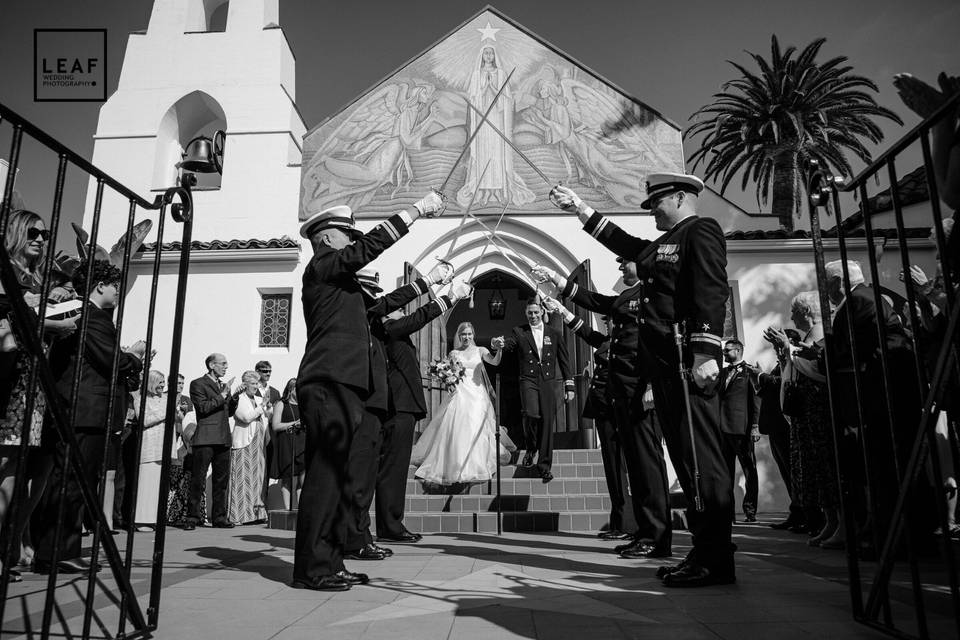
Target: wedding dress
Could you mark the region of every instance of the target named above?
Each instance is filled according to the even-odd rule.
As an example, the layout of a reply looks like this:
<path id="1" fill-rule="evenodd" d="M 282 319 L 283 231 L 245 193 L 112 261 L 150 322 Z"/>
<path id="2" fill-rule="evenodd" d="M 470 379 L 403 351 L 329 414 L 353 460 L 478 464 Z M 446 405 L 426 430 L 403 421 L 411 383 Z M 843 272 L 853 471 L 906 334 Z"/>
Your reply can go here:
<path id="1" fill-rule="evenodd" d="M 450 353 L 464 364 L 466 375 L 440 407 L 412 450 L 411 463 L 418 466 L 414 476 L 428 483 L 448 485 L 490 480 L 496 473 L 495 411 L 492 403 L 482 358 L 483 348 L 472 348 Z"/>

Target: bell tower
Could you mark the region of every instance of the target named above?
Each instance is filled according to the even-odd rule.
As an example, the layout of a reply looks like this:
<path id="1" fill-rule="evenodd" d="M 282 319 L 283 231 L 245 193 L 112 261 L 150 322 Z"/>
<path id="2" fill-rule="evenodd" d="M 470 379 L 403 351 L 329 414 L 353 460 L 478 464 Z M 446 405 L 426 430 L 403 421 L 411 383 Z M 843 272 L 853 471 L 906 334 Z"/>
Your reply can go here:
<path id="1" fill-rule="evenodd" d="M 130 34 L 117 89 L 100 110 L 92 162 L 139 192 L 160 191 L 175 184 L 181 152 L 195 135 L 212 136 L 217 129 L 227 132 L 223 175 L 201 175 L 195 194 L 194 238 L 200 240 L 296 237 L 302 137 L 306 129 L 295 104 L 295 59 L 279 25 L 279 0 L 155 0 L 147 30 Z M 102 217 L 104 242 L 112 242 L 121 233 L 126 221 L 127 202 L 111 194 L 105 194 Z M 92 216 L 96 185 L 91 183 L 87 194 L 86 220 Z"/>

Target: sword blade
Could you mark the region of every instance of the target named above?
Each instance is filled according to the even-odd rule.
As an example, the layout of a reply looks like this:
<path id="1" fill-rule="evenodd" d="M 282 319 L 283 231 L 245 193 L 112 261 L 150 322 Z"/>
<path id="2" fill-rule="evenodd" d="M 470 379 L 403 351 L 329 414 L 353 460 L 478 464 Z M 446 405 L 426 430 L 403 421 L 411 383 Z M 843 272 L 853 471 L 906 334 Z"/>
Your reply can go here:
<path id="1" fill-rule="evenodd" d="M 491 122 L 484 120 L 516 154 L 530 166 L 549 186 L 553 187 L 556 183 L 548 178 L 545 173 L 538 168 L 527 155 L 520 150 L 504 133 Z M 468 107 L 478 114 L 481 112 L 467 99 Z"/>
<path id="2" fill-rule="evenodd" d="M 494 241 L 495 235 L 504 216 L 507 207 L 506 203 L 501 212 L 493 231 L 488 231 L 488 239 L 470 275 L 468 282 L 472 282 L 475 274 L 486 252 Z"/>
<path id="3" fill-rule="evenodd" d="M 479 188 L 473 193 L 466 209 L 462 215 L 455 235 L 445 255 L 445 261 L 452 254 L 461 235 L 468 215 L 470 214 L 472 207 L 479 192 Z M 490 160 L 488 160 L 481 174 L 479 180 L 481 183 L 489 167 Z"/>
<path id="4" fill-rule="evenodd" d="M 487 117 L 492 110 L 496 103 L 508 84 L 517 67 L 514 67 L 508 75 L 504 82 L 483 114 L 480 121 L 469 137 L 467 141 L 443 182 L 437 191 L 442 194 L 453 174 L 479 130 L 487 120 Z"/>

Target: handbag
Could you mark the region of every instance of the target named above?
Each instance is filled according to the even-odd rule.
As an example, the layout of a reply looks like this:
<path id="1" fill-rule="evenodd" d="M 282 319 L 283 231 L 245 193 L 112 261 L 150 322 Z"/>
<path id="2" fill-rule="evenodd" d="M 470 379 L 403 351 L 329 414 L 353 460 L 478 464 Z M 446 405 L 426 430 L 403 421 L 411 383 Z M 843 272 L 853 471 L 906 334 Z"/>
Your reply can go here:
<path id="1" fill-rule="evenodd" d="M 784 386 L 781 404 L 781 411 L 785 416 L 794 417 L 799 417 L 804 413 L 805 405 L 801 390 L 797 385 L 797 371 L 795 367 L 791 367 L 791 377 Z"/>

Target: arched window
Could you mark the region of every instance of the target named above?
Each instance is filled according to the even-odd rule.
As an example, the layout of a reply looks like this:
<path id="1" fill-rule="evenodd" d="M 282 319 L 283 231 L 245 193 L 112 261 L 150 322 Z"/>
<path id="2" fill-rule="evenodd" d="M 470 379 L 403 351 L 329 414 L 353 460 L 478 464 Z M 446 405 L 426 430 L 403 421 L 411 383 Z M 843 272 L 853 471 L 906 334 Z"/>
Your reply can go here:
<path id="1" fill-rule="evenodd" d="M 188 5 L 188 13 L 184 31 L 189 33 L 202 32 L 225 32 L 229 7 L 229 0 L 200 0 L 192 2 Z"/>
<path id="2" fill-rule="evenodd" d="M 180 99 L 170 107 L 161 120 L 157 135 L 152 189 L 162 189 L 175 184 L 178 170 L 177 165 L 186 146 L 195 136 L 202 135 L 209 137 L 218 129 L 227 130 L 227 123 L 223 109 L 213 97 L 203 91 L 194 91 Z M 198 180 L 197 188 L 220 188 L 221 176 L 217 174 L 197 174 Z"/>

